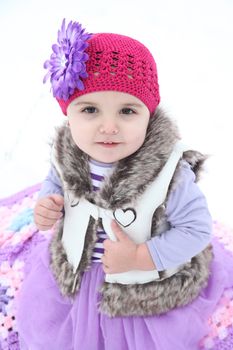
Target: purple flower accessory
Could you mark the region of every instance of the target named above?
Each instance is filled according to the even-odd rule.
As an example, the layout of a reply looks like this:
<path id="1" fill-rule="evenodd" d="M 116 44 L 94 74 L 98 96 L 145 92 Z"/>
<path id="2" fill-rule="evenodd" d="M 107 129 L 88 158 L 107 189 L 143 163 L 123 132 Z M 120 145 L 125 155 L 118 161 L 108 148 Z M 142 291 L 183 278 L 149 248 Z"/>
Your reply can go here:
<path id="1" fill-rule="evenodd" d="M 43 80 L 44 84 L 50 77 L 51 87 L 53 92 L 53 96 L 59 99 L 68 100 L 70 96 L 74 93 L 75 89 L 84 90 L 84 85 L 82 80 L 88 77 L 86 70 L 86 66 L 85 62 L 90 58 L 85 51 L 89 45 L 87 40 L 93 35 L 85 32 L 80 23 L 70 21 L 66 29 L 65 20 L 64 18 L 63 20 L 61 28 L 58 32 L 57 44 L 52 45 L 53 52 L 51 55 L 49 60 L 45 61 L 44 66 L 48 71 Z"/>

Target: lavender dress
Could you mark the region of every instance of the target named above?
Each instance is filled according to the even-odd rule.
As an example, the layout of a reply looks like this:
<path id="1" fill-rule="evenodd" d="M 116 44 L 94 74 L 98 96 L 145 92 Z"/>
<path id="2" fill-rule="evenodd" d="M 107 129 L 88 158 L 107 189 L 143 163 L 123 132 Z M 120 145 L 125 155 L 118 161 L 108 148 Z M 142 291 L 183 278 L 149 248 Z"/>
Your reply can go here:
<path id="1" fill-rule="evenodd" d="M 74 302 L 64 298 L 60 294 L 52 274 L 49 269 L 48 244 L 44 243 L 37 247 L 32 253 L 32 263 L 29 268 L 28 275 L 21 290 L 21 298 L 18 313 L 18 324 L 20 335 L 26 345 L 25 349 L 32 350 L 138 350 L 144 349 L 151 350 L 197 350 L 199 340 L 208 332 L 207 323 L 207 318 L 213 311 L 224 289 L 233 285 L 233 258 L 215 242 L 214 247 L 215 258 L 211 268 L 211 275 L 208 286 L 195 301 L 187 306 L 173 310 L 161 316 L 141 317 L 122 317 L 110 318 L 98 312 L 98 304 L 100 297 L 98 290 L 104 280 L 104 275 L 101 264 L 93 263 L 91 270 L 84 274 L 80 291 Z"/>
<path id="2" fill-rule="evenodd" d="M 98 311 L 98 305 L 101 297 L 99 290 L 104 280 L 103 264 L 93 261 L 90 271 L 84 273 L 80 290 L 75 300 L 62 297 L 49 266 L 49 259 L 48 242 L 43 242 L 34 249 L 28 262 L 25 281 L 20 292 L 19 299 L 17 321 L 23 350 L 141 350 L 145 348 L 149 350 L 199 350 L 199 341 L 208 331 L 207 319 L 213 311 L 225 288 L 233 286 L 233 257 L 222 248 L 218 242 L 214 239 L 214 259 L 211 265 L 211 273 L 208 285 L 194 302 L 184 307 L 175 309 L 161 316 L 139 317 L 118 317 L 110 318 Z"/>

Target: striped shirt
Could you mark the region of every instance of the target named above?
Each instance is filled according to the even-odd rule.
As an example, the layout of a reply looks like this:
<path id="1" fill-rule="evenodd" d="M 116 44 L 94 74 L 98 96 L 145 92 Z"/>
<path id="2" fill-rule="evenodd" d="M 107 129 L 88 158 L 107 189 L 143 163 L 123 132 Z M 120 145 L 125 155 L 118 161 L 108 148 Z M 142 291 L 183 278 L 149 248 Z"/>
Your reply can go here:
<path id="1" fill-rule="evenodd" d="M 92 160 L 89 161 L 90 166 L 91 176 L 93 188 L 94 192 L 99 190 L 101 186 L 101 182 L 103 181 L 105 177 L 109 176 L 113 170 L 114 167 L 112 163 L 108 164 L 106 163 L 102 163 Z M 93 250 L 92 259 L 93 262 L 101 262 L 101 258 L 104 253 L 104 249 L 103 244 L 104 240 L 108 237 L 103 228 L 100 224 L 97 230 L 97 237 L 98 237 Z"/>

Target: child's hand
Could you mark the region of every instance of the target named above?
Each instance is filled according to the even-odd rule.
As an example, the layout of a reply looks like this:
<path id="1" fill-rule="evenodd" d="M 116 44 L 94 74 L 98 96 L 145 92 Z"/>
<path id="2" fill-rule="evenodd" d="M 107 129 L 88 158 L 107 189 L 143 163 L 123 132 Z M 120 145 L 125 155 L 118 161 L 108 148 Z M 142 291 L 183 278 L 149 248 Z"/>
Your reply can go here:
<path id="1" fill-rule="evenodd" d="M 115 273 L 119 273 L 128 271 L 133 270 L 152 270 L 156 268 L 150 254 L 146 244 L 141 244 L 137 245 L 129 238 L 117 224 L 115 221 L 112 221 L 111 227 L 118 241 L 115 242 L 108 239 L 104 240 L 104 245 L 105 253 L 101 259 L 103 264 L 103 268 L 104 272 L 110 274 Z"/>
<path id="2" fill-rule="evenodd" d="M 52 227 L 56 222 L 56 221 L 62 217 L 62 211 L 64 204 L 64 199 L 61 195 L 57 194 L 53 194 L 46 197 L 42 198 L 37 201 L 34 211 L 34 220 L 36 225 L 38 229 L 43 231 L 52 228 Z"/>

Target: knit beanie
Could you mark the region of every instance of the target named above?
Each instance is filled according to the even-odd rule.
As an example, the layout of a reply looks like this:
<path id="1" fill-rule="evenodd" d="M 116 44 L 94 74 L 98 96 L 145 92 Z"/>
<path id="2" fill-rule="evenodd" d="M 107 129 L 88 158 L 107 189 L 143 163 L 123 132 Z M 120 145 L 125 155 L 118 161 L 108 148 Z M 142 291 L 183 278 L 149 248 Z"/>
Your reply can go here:
<path id="1" fill-rule="evenodd" d="M 53 52 L 49 60 L 45 62 L 44 67 L 49 70 L 44 80 L 45 82 L 49 77 L 52 86 L 53 94 L 56 98 L 64 114 L 66 115 L 68 105 L 76 98 L 88 93 L 100 91 L 117 91 L 130 94 L 141 100 L 147 107 L 152 115 L 160 101 L 156 63 L 150 51 L 140 42 L 130 37 L 118 34 L 108 33 L 90 34 L 86 33 L 80 24 L 76 22 L 70 22 L 66 28 L 64 19 L 61 29 L 58 33 L 58 43 L 52 46 Z"/>

